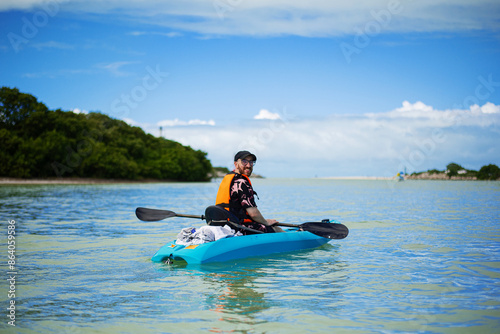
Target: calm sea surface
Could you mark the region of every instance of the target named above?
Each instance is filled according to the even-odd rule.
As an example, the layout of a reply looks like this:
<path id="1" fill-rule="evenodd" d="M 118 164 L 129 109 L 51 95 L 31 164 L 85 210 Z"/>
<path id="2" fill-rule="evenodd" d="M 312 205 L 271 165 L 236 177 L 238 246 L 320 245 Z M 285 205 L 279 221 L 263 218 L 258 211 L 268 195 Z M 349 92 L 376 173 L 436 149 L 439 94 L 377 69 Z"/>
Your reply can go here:
<path id="1" fill-rule="evenodd" d="M 0 274 L 0 332 L 20 333 L 190 333 L 203 332 L 226 333 L 494 333 L 500 332 L 500 182 L 344 180 L 296 179 L 265 179 L 253 181 L 260 198 L 258 205 L 266 217 L 290 223 L 336 219 L 349 227 L 350 235 L 344 240 L 334 240 L 319 249 L 211 265 L 193 266 L 180 263 L 169 265 L 151 263 L 150 258 L 163 244 L 174 239 L 181 228 L 204 225 L 201 220 L 173 218 L 158 222 L 140 222 L 133 212 L 137 206 L 165 209 L 186 214 L 203 214 L 206 206 L 213 204 L 219 183 L 179 183 L 145 184 L 0 186 Z M 8 225 L 15 220 L 15 268 L 8 267 Z M 6 309 L 15 300 L 15 328 L 8 324 L 11 311 Z M 15 282 L 8 280 L 15 270 Z M 16 297 L 8 297 L 13 288 Z"/>

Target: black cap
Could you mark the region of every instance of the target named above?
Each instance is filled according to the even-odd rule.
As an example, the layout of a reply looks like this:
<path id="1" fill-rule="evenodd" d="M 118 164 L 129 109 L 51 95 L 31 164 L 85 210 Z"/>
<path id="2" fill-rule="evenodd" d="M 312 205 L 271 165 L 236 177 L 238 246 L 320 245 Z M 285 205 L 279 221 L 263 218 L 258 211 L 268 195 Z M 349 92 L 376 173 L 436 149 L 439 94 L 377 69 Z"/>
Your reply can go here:
<path id="1" fill-rule="evenodd" d="M 256 156 L 248 151 L 240 151 L 237 153 L 236 154 L 234 158 L 234 161 L 245 158 L 247 156 L 252 156 L 254 161 L 258 160 L 257 159 Z"/>

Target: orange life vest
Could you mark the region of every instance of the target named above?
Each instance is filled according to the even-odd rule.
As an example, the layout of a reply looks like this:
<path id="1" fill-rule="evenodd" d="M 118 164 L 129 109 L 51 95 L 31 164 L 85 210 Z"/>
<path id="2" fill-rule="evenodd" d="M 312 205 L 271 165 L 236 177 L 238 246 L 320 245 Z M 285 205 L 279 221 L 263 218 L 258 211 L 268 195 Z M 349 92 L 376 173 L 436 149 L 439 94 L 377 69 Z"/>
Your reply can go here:
<path id="1" fill-rule="evenodd" d="M 225 175 L 219 187 L 217 195 L 215 204 L 223 207 L 230 212 L 230 191 L 234 177 L 236 176 L 236 172 L 232 172 Z M 252 220 L 245 210 L 245 221 L 252 221 Z M 246 178 L 251 185 L 250 179 L 246 175 L 240 174 Z"/>

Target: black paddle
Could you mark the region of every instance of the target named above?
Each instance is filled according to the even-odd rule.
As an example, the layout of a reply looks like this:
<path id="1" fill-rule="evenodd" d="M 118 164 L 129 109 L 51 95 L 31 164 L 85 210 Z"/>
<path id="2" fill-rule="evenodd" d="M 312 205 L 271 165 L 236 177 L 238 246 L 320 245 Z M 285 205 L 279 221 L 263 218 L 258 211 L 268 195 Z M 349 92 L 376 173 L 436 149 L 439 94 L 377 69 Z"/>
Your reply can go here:
<path id="1" fill-rule="evenodd" d="M 204 220 L 206 218 L 202 215 L 190 215 L 178 214 L 174 212 L 166 210 L 153 209 L 138 207 L 136 210 L 136 215 L 140 220 L 145 221 L 159 221 L 168 218 L 174 217 L 195 218 Z"/>
<path id="2" fill-rule="evenodd" d="M 337 223 L 315 222 L 308 222 L 300 225 L 281 223 L 277 223 L 276 226 L 292 227 L 301 229 L 322 237 L 332 239 L 342 239 L 348 236 L 349 230 L 345 225 Z M 167 218 L 176 217 L 192 218 L 201 219 L 205 219 L 204 215 L 194 215 L 178 214 L 172 211 L 138 207 L 136 210 L 136 216 L 143 221 L 159 221 Z"/>
<path id="3" fill-rule="evenodd" d="M 298 225 L 283 223 L 277 223 L 276 225 L 280 226 L 289 227 L 293 227 L 298 228 L 304 231 L 307 231 L 314 234 L 325 238 L 334 239 L 342 239 L 346 238 L 349 232 L 348 228 L 344 225 L 339 223 L 315 222 L 309 222 Z"/>

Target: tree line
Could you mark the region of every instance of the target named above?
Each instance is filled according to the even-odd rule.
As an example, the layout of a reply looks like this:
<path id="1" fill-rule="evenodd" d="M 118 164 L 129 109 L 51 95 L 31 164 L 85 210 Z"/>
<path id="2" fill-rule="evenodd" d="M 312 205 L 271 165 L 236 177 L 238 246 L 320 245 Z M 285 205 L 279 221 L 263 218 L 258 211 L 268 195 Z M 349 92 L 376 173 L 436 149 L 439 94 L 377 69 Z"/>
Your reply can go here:
<path id="1" fill-rule="evenodd" d="M 475 178 L 478 180 L 500 180 L 500 168 L 494 164 L 485 165 L 480 168 L 479 171 L 467 169 L 463 167 L 459 164 L 452 162 L 446 166 L 446 170 L 442 171 L 436 169 L 428 170 L 427 173 L 432 174 L 446 174 L 450 178 L 459 176 L 466 178 Z M 424 173 L 422 172 L 418 173 L 414 173 L 411 175 L 418 175 Z"/>
<path id="2" fill-rule="evenodd" d="M 0 140 L 2 148 L 0 152 L 0 177 L 29 178 L 72 177 L 114 179 L 141 180 L 148 179 L 182 181 L 208 181 L 212 172 L 212 166 L 205 153 L 174 141 L 155 137 L 139 128 L 97 112 L 82 114 L 60 110 L 49 110 L 46 105 L 39 101 L 32 95 L 20 92 L 17 88 L 1 87 L 0 92 Z"/>

